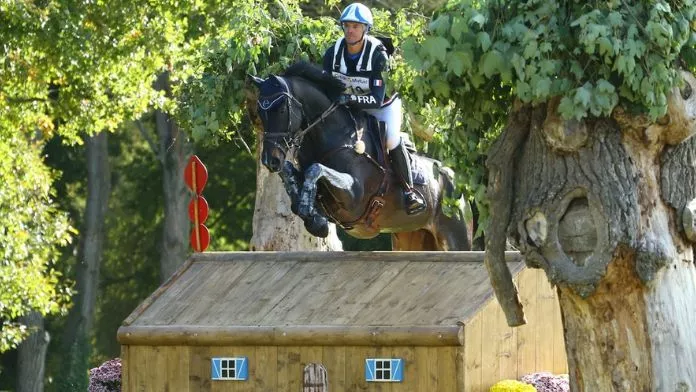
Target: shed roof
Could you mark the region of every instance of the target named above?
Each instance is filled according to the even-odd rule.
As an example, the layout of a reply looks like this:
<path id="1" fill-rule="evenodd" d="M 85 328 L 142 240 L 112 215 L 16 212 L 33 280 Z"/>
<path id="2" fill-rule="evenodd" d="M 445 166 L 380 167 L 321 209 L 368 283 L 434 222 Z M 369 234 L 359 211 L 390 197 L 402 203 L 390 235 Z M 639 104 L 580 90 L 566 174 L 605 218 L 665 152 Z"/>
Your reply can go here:
<path id="1" fill-rule="evenodd" d="M 414 336 L 421 336 L 422 344 L 445 345 L 457 344 L 461 328 L 493 295 L 481 252 L 212 252 L 194 254 L 180 270 L 148 298 L 125 320 L 117 335 L 122 344 L 339 344 L 414 344 Z M 525 266 L 518 252 L 507 252 L 508 265 L 514 277 Z"/>

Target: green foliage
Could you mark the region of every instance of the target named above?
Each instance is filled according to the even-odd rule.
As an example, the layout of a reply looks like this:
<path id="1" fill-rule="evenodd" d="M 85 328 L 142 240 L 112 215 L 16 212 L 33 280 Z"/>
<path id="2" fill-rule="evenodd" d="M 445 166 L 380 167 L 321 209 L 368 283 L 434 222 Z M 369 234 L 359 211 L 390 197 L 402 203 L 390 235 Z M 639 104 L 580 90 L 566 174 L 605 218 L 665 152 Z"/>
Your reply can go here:
<path id="1" fill-rule="evenodd" d="M 71 346 L 67 353 L 64 353 L 64 358 L 61 366 L 62 370 L 56 384 L 56 390 L 61 391 L 84 391 L 88 390 L 89 382 L 89 373 L 81 370 L 89 369 L 88 364 L 91 348 L 86 338 L 81 338 Z"/>
<path id="2" fill-rule="evenodd" d="M 607 116 L 619 102 L 643 111 L 653 118 L 665 114 L 668 91 L 680 83 L 677 65 L 696 70 L 696 4 L 693 0 L 655 1 L 564 2 L 535 0 L 526 2 L 494 0 L 482 1 L 452 0 L 435 14 L 425 35 L 412 37 L 403 42 L 403 57 L 416 74 L 412 82 L 415 92 L 408 96 L 432 114 L 427 121 L 449 131 L 433 135 L 437 142 L 429 145 L 429 151 L 451 165 L 462 178 L 469 195 L 473 195 L 482 221 L 486 222 L 485 175 L 484 163 L 488 147 L 501 131 L 510 108 L 517 102 L 536 104 L 560 97 L 559 111 L 564 118 L 582 118 L 588 116 Z"/>
<path id="3" fill-rule="evenodd" d="M 0 352 L 16 347 L 28 332 L 16 319 L 34 309 L 45 315 L 65 312 L 71 290 L 58 284 L 60 275 L 55 268 L 59 247 L 67 245 L 71 238 L 71 228 L 68 223 L 67 216 L 56 209 L 50 185 L 55 174 L 45 168 L 40 158 L 41 144 L 19 134 L 0 130 L 0 178 L 5 179 L 0 191 L 0 242 L 2 257 L 0 263 L 0 317 L 2 324 L 0 331 Z"/>
<path id="4" fill-rule="evenodd" d="M 0 59 L 0 80 L 4 81 L 0 89 L 0 122 L 26 132 L 36 129 L 48 134 L 57 130 L 78 143 L 77 133 L 113 130 L 126 119 L 137 117 L 151 106 L 160 103 L 160 94 L 152 88 L 154 77 L 164 65 L 164 57 L 153 49 L 173 40 L 184 30 L 177 19 L 168 19 L 137 2 L 125 1 L 96 2 L 70 1 L 38 1 L 0 1 Z"/>
<path id="5" fill-rule="evenodd" d="M 687 67 L 693 67 L 696 41 L 696 4 L 692 1 L 614 1 L 593 3 L 549 1 L 514 2 L 493 0 L 479 2 L 465 1 L 450 1 L 435 17 L 429 27 L 429 33 L 422 41 L 407 43 L 404 47 L 411 65 L 420 71 L 418 84 L 432 87 L 425 89 L 423 102 L 432 97 L 454 101 L 464 114 L 464 124 L 475 129 L 491 123 L 481 121 L 480 111 L 486 111 L 502 97 L 507 107 L 516 99 L 524 103 L 537 103 L 561 96 L 559 111 L 565 118 L 582 118 L 588 116 L 608 116 L 620 100 L 641 108 L 654 119 L 666 113 L 667 94 L 680 83 L 677 69 L 678 60 L 684 61 Z M 471 102 L 480 102 L 479 106 L 472 106 Z"/>
<path id="6" fill-rule="evenodd" d="M 310 17 L 303 14 L 298 0 L 278 0 L 270 2 L 254 0 L 234 1 L 230 12 L 231 16 L 227 24 L 205 42 L 202 57 L 193 66 L 193 76 L 186 81 L 179 93 L 180 104 L 178 117 L 196 140 L 201 140 L 221 137 L 230 139 L 241 126 L 246 116 L 246 100 L 253 96 L 252 87 L 247 79 L 249 74 L 264 77 L 273 74 L 280 74 L 287 66 L 300 60 L 321 64 L 324 52 L 342 34 L 334 17 Z M 396 12 L 373 9 L 375 20 L 375 34 L 392 36 L 397 47 L 405 38 L 422 35 L 427 19 L 414 13 L 408 7 Z M 391 86 L 406 94 L 414 92 L 412 82 L 415 72 L 403 63 L 398 52 L 388 77 Z"/>
<path id="7" fill-rule="evenodd" d="M 245 116 L 247 93 L 247 75 L 258 75 L 279 74 L 289 65 L 299 60 L 319 61 L 329 42 L 336 38 L 337 24 L 328 18 L 315 19 L 303 16 L 297 0 L 267 2 L 255 0 L 234 1 L 229 10 L 230 17 L 226 26 L 222 28 L 204 44 L 203 54 L 198 62 L 193 65 L 194 75 L 187 82 L 181 94 L 180 119 L 195 140 L 210 139 L 210 136 L 230 138 Z"/>

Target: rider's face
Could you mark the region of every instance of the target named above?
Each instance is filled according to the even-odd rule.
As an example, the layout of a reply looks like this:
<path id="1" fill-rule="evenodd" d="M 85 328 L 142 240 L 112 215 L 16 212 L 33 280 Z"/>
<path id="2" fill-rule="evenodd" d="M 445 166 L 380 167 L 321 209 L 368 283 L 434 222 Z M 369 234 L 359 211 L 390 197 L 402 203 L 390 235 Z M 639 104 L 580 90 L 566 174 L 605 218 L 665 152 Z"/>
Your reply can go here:
<path id="1" fill-rule="evenodd" d="M 342 25 L 344 33 L 344 36 L 347 42 L 351 44 L 359 42 L 362 38 L 365 31 L 366 25 L 361 23 L 353 22 L 344 22 Z"/>

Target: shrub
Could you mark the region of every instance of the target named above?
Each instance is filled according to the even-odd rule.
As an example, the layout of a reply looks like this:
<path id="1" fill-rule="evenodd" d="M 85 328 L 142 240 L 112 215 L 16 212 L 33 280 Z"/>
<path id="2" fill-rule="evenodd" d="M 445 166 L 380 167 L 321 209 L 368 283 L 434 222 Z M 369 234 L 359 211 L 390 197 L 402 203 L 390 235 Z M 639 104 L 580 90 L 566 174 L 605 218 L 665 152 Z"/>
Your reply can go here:
<path id="1" fill-rule="evenodd" d="M 90 372 L 89 392 L 120 392 L 121 388 L 121 362 L 120 358 L 115 358 L 104 363 L 99 367 L 91 369 Z"/>
<path id="2" fill-rule="evenodd" d="M 490 388 L 489 392 L 537 392 L 534 386 L 519 381 L 513 380 L 504 380 L 497 383 Z"/>
<path id="3" fill-rule="evenodd" d="M 570 392 L 569 381 L 566 375 L 556 375 L 546 372 L 540 372 L 526 375 L 521 378 L 522 381 L 535 386 L 538 392 Z"/>

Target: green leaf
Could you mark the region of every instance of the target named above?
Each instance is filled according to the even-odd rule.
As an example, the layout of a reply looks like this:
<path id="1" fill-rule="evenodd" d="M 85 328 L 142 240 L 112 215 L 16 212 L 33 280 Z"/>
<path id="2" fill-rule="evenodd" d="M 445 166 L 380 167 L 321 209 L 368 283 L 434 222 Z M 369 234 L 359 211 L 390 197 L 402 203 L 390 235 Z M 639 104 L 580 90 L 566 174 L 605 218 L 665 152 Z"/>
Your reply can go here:
<path id="1" fill-rule="evenodd" d="M 455 41 L 460 41 L 462 34 L 463 34 L 469 31 L 469 26 L 465 19 L 462 18 L 455 15 L 454 20 L 451 27 L 451 35 Z"/>
<path id="2" fill-rule="evenodd" d="M 466 51 L 457 51 L 449 53 L 449 57 L 448 68 L 456 75 L 461 77 L 465 69 L 470 69 L 472 66 L 472 62 L 471 53 Z"/>
<path id="3" fill-rule="evenodd" d="M 422 45 L 423 49 L 430 55 L 430 57 L 444 63 L 446 59 L 447 54 L 447 50 L 450 46 L 450 44 L 445 38 L 441 37 L 434 37 L 430 36 L 424 41 Z"/>
<path id="4" fill-rule="evenodd" d="M 482 51 L 486 51 L 490 48 L 491 44 L 491 40 L 489 34 L 486 32 L 479 32 L 477 35 L 477 40 L 480 46 Z"/>
<path id="5" fill-rule="evenodd" d="M 538 49 L 537 42 L 535 41 L 530 41 L 525 47 L 523 54 L 524 58 L 530 59 L 538 56 Z"/>
<path id="6" fill-rule="evenodd" d="M 588 107 L 591 101 L 592 95 L 591 86 L 588 84 L 584 85 L 584 86 L 577 88 L 574 97 L 573 101 L 574 103 L 583 107 Z"/>
<path id="7" fill-rule="evenodd" d="M 597 43 L 599 47 L 599 51 L 600 55 L 611 54 L 613 54 L 614 50 L 614 48 L 610 39 L 606 37 L 601 37 L 597 39 Z"/>
<path id="8" fill-rule="evenodd" d="M 484 25 L 486 20 L 484 15 L 480 13 L 474 13 L 474 14 L 470 19 L 469 23 L 471 24 L 475 23 L 478 24 L 479 28 L 483 28 Z"/>
<path id="9" fill-rule="evenodd" d="M 450 88 L 449 84 L 443 81 L 436 81 L 433 85 L 432 87 L 434 92 L 438 95 L 442 97 L 447 98 L 449 97 L 450 89 Z"/>
<path id="10" fill-rule="evenodd" d="M 449 15 L 443 14 L 431 22 L 429 26 L 430 30 L 434 31 L 439 35 L 444 35 L 450 28 L 450 20 Z"/>
<path id="11" fill-rule="evenodd" d="M 481 59 L 481 67 L 485 76 L 489 78 L 493 75 L 500 72 L 502 68 L 503 61 L 503 57 L 501 53 L 496 50 L 492 50 L 492 51 L 485 53 Z"/>
<path id="12" fill-rule="evenodd" d="M 536 99 L 546 99 L 549 94 L 551 86 L 551 79 L 547 78 L 540 78 L 537 82 L 534 88 L 534 95 Z"/>

